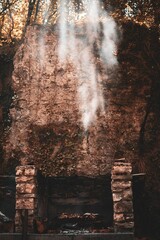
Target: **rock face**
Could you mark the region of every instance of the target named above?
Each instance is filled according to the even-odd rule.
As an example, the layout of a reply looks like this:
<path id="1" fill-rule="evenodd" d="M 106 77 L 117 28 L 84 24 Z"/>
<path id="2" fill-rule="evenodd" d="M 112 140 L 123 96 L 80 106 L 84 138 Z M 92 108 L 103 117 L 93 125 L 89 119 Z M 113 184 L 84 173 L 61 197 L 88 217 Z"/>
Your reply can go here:
<path id="1" fill-rule="evenodd" d="M 40 169 L 44 175 L 55 176 L 70 176 L 74 175 L 85 176 L 91 176 L 104 175 L 110 173 L 112 162 L 117 152 L 126 152 L 122 155 L 128 160 L 134 159 L 137 157 L 136 153 L 137 141 L 139 137 L 140 126 L 144 116 L 144 110 L 146 102 L 144 95 L 148 93 L 149 88 L 146 84 L 144 89 L 141 84 L 138 92 L 132 87 L 130 82 L 126 82 L 122 79 L 118 69 L 111 71 L 106 75 L 105 65 L 101 70 L 105 103 L 105 113 L 103 116 L 99 115 L 95 124 L 85 134 L 80 121 L 81 117 L 78 109 L 77 98 L 77 75 L 73 68 L 73 64 L 69 61 L 64 67 L 59 63 L 57 51 L 58 47 L 58 38 L 55 32 L 50 29 L 43 29 L 37 26 L 28 27 L 24 42 L 20 47 L 16 54 L 14 61 L 13 86 L 15 93 L 13 107 L 10 111 L 12 119 L 12 124 L 6 145 L 6 152 L 18 156 L 22 165 L 30 164 L 34 163 L 38 169 Z"/>

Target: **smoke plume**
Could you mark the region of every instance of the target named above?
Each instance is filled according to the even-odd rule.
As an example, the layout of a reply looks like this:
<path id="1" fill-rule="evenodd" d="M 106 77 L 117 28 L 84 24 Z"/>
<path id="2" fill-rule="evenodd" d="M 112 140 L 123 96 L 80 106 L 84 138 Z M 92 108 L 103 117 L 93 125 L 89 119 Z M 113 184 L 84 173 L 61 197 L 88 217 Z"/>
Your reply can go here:
<path id="1" fill-rule="evenodd" d="M 78 76 L 78 87 L 77 91 L 79 107 L 81 113 L 83 126 L 86 131 L 96 120 L 98 111 L 103 114 L 104 112 L 103 83 L 98 70 L 97 65 L 98 60 L 102 62 L 106 65 L 106 69 L 117 64 L 117 60 L 115 55 L 117 38 L 116 24 L 112 17 L 110 17 L 98 0 L 81 0 L 80 4 L 76 5 L 71 0 L 60 0 L 59 17 L 59 59 L 64 63 L 71 59 Z"/>

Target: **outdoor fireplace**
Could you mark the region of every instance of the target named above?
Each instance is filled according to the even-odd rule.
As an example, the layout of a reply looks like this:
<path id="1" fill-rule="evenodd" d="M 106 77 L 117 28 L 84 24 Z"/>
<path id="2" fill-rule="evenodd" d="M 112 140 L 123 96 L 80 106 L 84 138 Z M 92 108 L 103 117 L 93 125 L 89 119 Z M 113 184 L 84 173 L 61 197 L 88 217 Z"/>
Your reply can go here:
<path id="1" fill-rule="evenodd" d="M 44 226 L 41 232 L 46 232 L 45 225 L 47 220 L 47 225 L 51 226 L 52 231 L 59 229 L 65 230 L 64 224 L 68 226 L 72 221 L 70 228 L 86 229 L 91 227 L 84 226 L 81 222 L 90 223 L 92 229 L 99 231 L 103 229 L 111 230 L 112 226 L 115 232 L 129 231 L 133 231 L 133 215 L 132 200 L 131 177 L 131 163 L 133 156 L 128 148 L 131 144 L 126 145 L 131 129 L 134 134 L 131 134 L 136 140 L 139 133 L 139 125 L 130 126 L 134 119 L 136 113 L 132 114 L 128 112 L 123 116 L 123 112 L 118 108 L 122 100 L 126 102 L 128 95 L 124 92 L 127 90 L 116 87 L 115 83 L 120 81 L 118 75 L 111 72 L 108 77 L 105 66 L 95 58 L 95 64 L 100 70 L 100 74 L 103 81 L 103 90 L 106 103 L 104 107 L 104 115 L 98 112 L 95 124 L 91 125 L 86 132 L 82 125 L 77 96 L 77 84 L 79 84 L 79 79 L 71 60 L 64 66 L 60 62 L 58 56 L 58 39 L 57 32 L 48 27 L 44 29 L 36 25 L 28 27 L 25 40 L 16 53 L 14 63 L 13 82 L 14 90 L 16 94 L 13 103 L 14 107 L 10 111 L 12 119 L 12 125 L 8 134 L 6 146 L 7 154 L 17 153 L 20 165 L 16 170 L 16 180 L 17 186 L 15 227 L 17 232 L 22 232 L 23 222 L 27 223 L 29 232 L 34 232 L 33 222 L 37 221 L 40 226 Z M 124 152 L 126 159 L 114 160 L 115 152 Z M 41 184 L 37 172 L 40 171 L 45 180 Z M 28 212 L 28 220 L 25 221 L 27 214 L 26 209 Z M 43 49 L 40 47 L 43 38 Z M 82 198 L 82 188 L 85 192 Z M 125 132 L 129 125 L 130 130 Z M 39 190 L 44 185 L 44 190 Z M 100 226 L 95 225 L 100 221 Z M 67 203 L 64 208 L 64 201 Z M 44 53 L 44 58 L 40 55 Z M 75 199 L 76 203 L 71 202 Z M 57 223 L 54 226 L 53 221 Z M 131 142 L 135 141 L 131 138 Z"/>
<path id="2" fill-rule="evenodd" d="M 115 161 L 112 169 L 112 173 L 111 177 L 107 176 L 99 176 L 95 178 L 91 178 L 79 176 L 65 177 L 44 177 L 39 175 L 33 165 L 19 166 L 16 170 L 17 177 L 16 178 L 17 185 L 16 204 L 16 214 L 15 223 L 17 232 L 21 232 L 23 223 L 21 220 L 25 217 L 23 212 L 26 208 L 28 211 L 27 221 L 28 231 L 42 233 L 77 233 L 110 232 L 124 232 L 133 231 L 134 224 L 133 217 L 132 195 L 131 180 L 131 173 L 132 169 L 130 163 L 126 163 L 125 159 L 120 159 Z"/>
<path id="3" fill-rule="evenodd" d="M 74 177 L 55 177 L 45 178 L 41 177 L 39 183 L 39 195 L 38 193 L 39 201 L 39 213 L 40 219 L 47 219 L 48 223 L 48 228 L 49 232 L 59 233 L 82 232 L 91 232 L 95 231 L 102 232 L 109 231 L 113 224 L 113 206 L 111 190 L 111 181 L 110 177 L 103 176 L 103 177 L 90 178 L 86 177 L 72 176 Z"/>

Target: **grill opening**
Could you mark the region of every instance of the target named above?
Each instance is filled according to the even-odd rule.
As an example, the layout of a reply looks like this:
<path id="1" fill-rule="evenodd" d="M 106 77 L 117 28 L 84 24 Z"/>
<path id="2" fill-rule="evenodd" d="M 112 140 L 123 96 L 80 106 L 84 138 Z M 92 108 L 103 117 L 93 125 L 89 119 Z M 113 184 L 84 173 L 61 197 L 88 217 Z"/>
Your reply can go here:
<path id="1" fill-rule="evenodd" d="M 48 233 L 63 233 L 82 232 L 86 233 L 99 232 L 113 232 L 113 205 L 111 187 L 111 177 L 107 177 L 105 176 L 93 178 L 85 177 L 44 177 L 39 174 L 38 181 L 38 217 L 35 222 L 35 227 L 37 232 L 44 231 Z"/>

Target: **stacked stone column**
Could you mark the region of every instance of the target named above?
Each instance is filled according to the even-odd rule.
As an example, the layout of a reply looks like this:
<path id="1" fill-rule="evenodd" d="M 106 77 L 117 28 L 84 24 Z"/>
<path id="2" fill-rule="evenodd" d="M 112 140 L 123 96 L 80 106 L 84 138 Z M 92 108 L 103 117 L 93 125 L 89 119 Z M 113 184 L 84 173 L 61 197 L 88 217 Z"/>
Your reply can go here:
<path id="1" fill-rule="evenodd" d="M 27 224 L 28 232 L 33 232 L 33 221 L 37 212 L 37 195 L 36 170 L 35 166 L 31 165 L 27 165 L 23 166 L 18 166 L 16 169 L 16 206 L 15 225 L 15 231 L 18 232 L 22 232 L 22 223 L 26 213 L 27 211 Z"/>
<path id="2" fill-rule="evenodd" d="M 130 163 L 126 163 L 124 158 L 122 159 L 115 160 L 112 170 L 112 180 L 111 184 L 113 197 L 113 201 L 114 217 L 113 216 L 114 224 L 114 228 L 115 232 L 133 232 L 134 228 L 134 223 L 133 204 L 132 183 L 131 181 L 132 177 L 131 172 L 132 174 L 132 167 Z"/>

